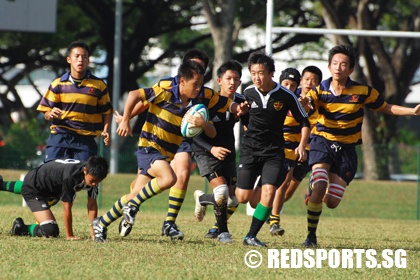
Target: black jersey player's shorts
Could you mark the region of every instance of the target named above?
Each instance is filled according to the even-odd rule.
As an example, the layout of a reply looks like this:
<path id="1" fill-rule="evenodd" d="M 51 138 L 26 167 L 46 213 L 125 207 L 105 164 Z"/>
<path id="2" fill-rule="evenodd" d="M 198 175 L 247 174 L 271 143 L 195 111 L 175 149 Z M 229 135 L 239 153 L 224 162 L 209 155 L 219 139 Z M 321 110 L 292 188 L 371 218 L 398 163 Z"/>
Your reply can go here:
<path id="1" fill-rule="evenodd" d="M 235 156 L 228 157 L 224 160 L 219 160 L 213 156 L 209 154 L 195 154 L 194 158 L 196 162 L 201 176 L 207 178 L 209 182 L 213 179 L 217 177 L 224 177 L 228 185 L 236 185 L 237 174 Z"/>
<path id="2" fill-rule="evenodd" d="M 244 149 L 241 150 L 241 154 L 239 162 L 238 173 L 237 187 L 243 189 L 247 189 L 249 190 L 254 188 L 254 185 L 258 176 L 261 174 L 260 185 L 264 185 L 268 184 L 273 185 L 277 188 L 280 186 L 285 179 L 287 171 L 284 161 L 284 153 L 273 153 L 269 155 L 252 155 L 252 152 Z"/>
<path id="3" fill-rule="evenodd" d="M 356 173 L 357 169 L 357 154 L 354 146 L 346 146 L 336 142 L 328 140 L 322 137 L 315 137 L 311 139 L 310 148 L 309 163 L 310 167 L 317 163 L 326 163 L 331 165 L 330 172 L 336 174 L 344 180 L 348 184 L 352 181 Z"/>
<path id="4" fill-rule="evenodd" d="M 30 186 L 26 185 L 23 185 L 22 190 L 22 196 L 29 208 L 30 208 L 31 212 L 37 212 L 46 210 L 50 209 L 50 207 L 58 203 L 60 199 L 58 198 L 60 197 L 51 197 L 45 196 L 39 193 L 34 189 Z"/>

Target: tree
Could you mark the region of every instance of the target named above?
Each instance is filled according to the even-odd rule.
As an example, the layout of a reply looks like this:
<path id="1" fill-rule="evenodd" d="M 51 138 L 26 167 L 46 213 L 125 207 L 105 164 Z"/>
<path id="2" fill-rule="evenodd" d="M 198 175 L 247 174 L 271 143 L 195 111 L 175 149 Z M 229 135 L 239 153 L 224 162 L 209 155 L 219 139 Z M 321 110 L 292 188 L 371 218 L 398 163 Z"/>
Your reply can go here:
<path id="1" fill-rule="evenodd" d="M 362 67 L 357 67 L 354 74 L 357 80 L 366 82 L 382 92 L 387 102 L 401 105 L 409 92 L 409 86 L 420 64 L 420 40 L 412 38 L 393 38 L 363 37 L 351 38 L 347 36 L 335 36 L 334 43 L 341 44 L 354 44 L 358 49 L 362 63 Z M 352 1 L 352 6 L 346 1 L 337 0 L 333 1 L 322 0 L 324 18 L 327 28 L 344 28 L 368 30 L 381 30 L 420 31 L 420 7 L 418 1 L 370 1 L 366 0 Z M 389 179 L 388 157 L 391 153 L 392 145 L 398 131 L 396 124 L 396 117 L 376 113 L 365 109 L 365 119 L 362 132 L 364 143 L 362 147 L 364 159 L 364 178 L 369 179 Z"/>

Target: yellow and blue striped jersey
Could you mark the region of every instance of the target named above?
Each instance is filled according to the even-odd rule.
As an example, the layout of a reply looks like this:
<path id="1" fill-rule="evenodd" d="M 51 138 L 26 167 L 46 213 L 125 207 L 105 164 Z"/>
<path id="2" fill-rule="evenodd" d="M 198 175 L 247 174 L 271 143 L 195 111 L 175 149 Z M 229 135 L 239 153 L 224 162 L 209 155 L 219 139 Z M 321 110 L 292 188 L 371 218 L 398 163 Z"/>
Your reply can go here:
<path id="1" fill-rule="evenodd" d="M 384 99 L 377 90 L 369 86 L 363 85 L 354 81 L 349 78 L 343 91 L 339 96 L 334 95 L 330 89 L 332 78 L 325 80 L 317 87 L 309 91 L 307 95 L 313 98 L 318 114 L 317 124 L 312 128 L 311 135 L 324 137 L 328 140 L 338 142 L 344 145 L 354 146 L 362 143 L 362 137 L 361 132 L 365 107 L 376 111 L 384 108 L 387 104 Z"/>
<path id="2" fill-rule="evenodd" d="M 96 136 L 100 135 L 103 129 L 104 123 L 103 115 L 112 113 L 113 109 L 110 100 L 110 96 L 106 85 L 102 80 L 91 74 L 91 72 L 87 70 L 87 77 L 78 85 L 75 84 L 71 77 L 69 72 L 56 79 L 50 84 L 49 88 L 38 105 L 37 110 L 44 113 L 55 107 L 62 109 L 62 117 L 52 119 L 52 124 L 50 128 L 52 134 L 61 133 L 72 133 L 87 136 Z"/>
<path id="3" fill-rule="evenodd" d="M 298 123 L 289 110 L 284 121 L 283 133 L 285 141 L 285 158 L 292 160 L 297 160 L 298 156 L 295 152 L 295 149 L 299 146 L 301 139 L 301 126 L 299 122 Z M 311 110 L 306 110 L 308 115 L 308 119 L 312 128 L 317 122 L 318 113 L 315 109 L 309 109 Z M 301 88 L 298 88 L 295 94 L 299 99 L 301 92 Z M 309 150 L 309 142 L 307 145 L 307 150 Z"/>

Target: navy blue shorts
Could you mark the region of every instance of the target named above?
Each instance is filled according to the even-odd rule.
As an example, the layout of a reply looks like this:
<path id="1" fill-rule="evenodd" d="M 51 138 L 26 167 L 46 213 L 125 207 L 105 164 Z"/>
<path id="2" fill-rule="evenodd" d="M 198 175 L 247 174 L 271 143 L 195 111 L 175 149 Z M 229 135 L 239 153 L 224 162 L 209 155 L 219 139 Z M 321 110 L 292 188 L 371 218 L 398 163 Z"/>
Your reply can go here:
<path id="1" fill-rule="evenodd" d="M 76 134 L 67 133 L 67 134 L 60 133 L 56 134 L 50 134 L 50 135 L 47 141 L 46 152 L 44 163 L 56 159 L 77 159 L 82 161 L 86 161 L 92 156 L 97 155 L 97 151 L 98 151 L 96 142 L 95 137 L 91 136 L 84 136 Z"/>
<path id="2" fill-rule="evenodd" d="M 308 163 L 308 161 L 300 162 L 293 160 L 286 159 L 285 162 L 288 171 L 289 169 L 293 167 L 293 176 L 297 181 L 301 182 L 311 170 L 311 168 Z"/>
<path id="3" fill-rule="evenodd" d="M 192 149 L 191 145 L 190 140 L 189 140 L 186 138 L 184 138 L 181 143 L 176 153 L 185 152 L 189 153 L 190 154 L 192 153 Z"/>
<path id="4" fill-rule="evenodd" d="M 329 141 L 322 137 L 315 137 L 311 139 L 310 148 L 309 161 L 309 165 L 312 166 L 317 163 L 326 163 L 331 165 L 330 172 L 336 174 L 344 180 L 348 184 L 353 180 L 357 170 L 357 164 L 358 160 L 356 151 L 354 146 L 342 146 L 338 143 L 333 141 Z"/>
<path id="5" fill-rule="evenodd" d="M 157 160 L 166 160 L 169 158 L 166 156 L 161 155 L 159 151 L 152 147 L 139 147 L 137 151 L 135 153 L 137 157 L 138 164 L 138 168 L 140 172 L 140 174 L 145 175 L 149 175 L 147 172 L 150 168 L 153 163 Z"/>

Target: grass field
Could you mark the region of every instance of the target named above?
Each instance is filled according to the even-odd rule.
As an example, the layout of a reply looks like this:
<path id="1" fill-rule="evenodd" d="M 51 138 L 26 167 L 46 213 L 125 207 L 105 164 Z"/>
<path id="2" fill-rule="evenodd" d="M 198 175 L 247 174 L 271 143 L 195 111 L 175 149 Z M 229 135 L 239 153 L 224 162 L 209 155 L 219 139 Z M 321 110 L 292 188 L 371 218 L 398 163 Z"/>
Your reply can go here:
<path id="1" fill-rule="evenodd" d="M 324 207 L 318 231 L 318 244 L 328 252 L 343 249 L 375 249 L 379 255 L 384 249 L 405 249 L 407 268 L 381 268 L 369 269 L 364 265 L 360 268 L 330 268 L 325 260 L 321 268 L 268 268 L 268 249 L 300 249 L 306 235 L 306 210 L 302 199 L 306 181 L 301 186 L 294 197 L 285 206 L 282 217 L 282 225 L 287 231 L 282 238 L 270 236 L 266 224 L 258 236 L 260 240 L 268 243 L 268 248 L 252 248 L 242 245 L 242 239 L 250 227 L 251 217 L 245 214 L 245 205 L 241 205 L 228 224 L 234 243 L 222 245 L 213 240 L 202 238 L 214 221 L 210 207 L 203 222 L 196 222 L 193 215 L 193 190 L 203 187 L 203 180 L 193 175 L 187 196 L 176 223 L 186 235 L 183 241 L 173 242 L 159 234 L 166 214 L 167 202 L 167 191 L 146 202 L 142 207 L 132 232 L 127 238 L 121 238 L 118 234 L 118 222 L 111 225 L 108 232 L 108 243 L 96 244 L 89 238 L 90 231 L 85 208 L 86 198 L 84 193 L 79 193 L 73 209 L 75 234 L 84 238 L 80 241 L 68 241 L 64 238 L 50 239 L 23 237 L 13 237 L 8 235 L 13 220 L 20 215 L 27 223 L 34 222 L 29 208 L 23 208 L 20 196 L 0 191 L 0 248 L 1 256 L 0 279 L 202 279 L 277 279 L 281 278 L 292 279 L 395 279 L 420 279 L 420 223 L 416 219 L 416 184 L 407 182 L 376 182 L 354 181 L 350 186 L 341 205 L 335 211 Z M 134 175 L 109 175 L 102 185 L 100 214 L 105 213 L 121 195 L 126 192 Z M 263 255 L 262 265 L 254 270 L 244 265 L 244 255 L 251 249 L 255 249 Z M 61 203 L 53 207 L 63 236 L 64 232 Z M 0 170 L 4 179 L 18 179 L 20 171 Z"/>

